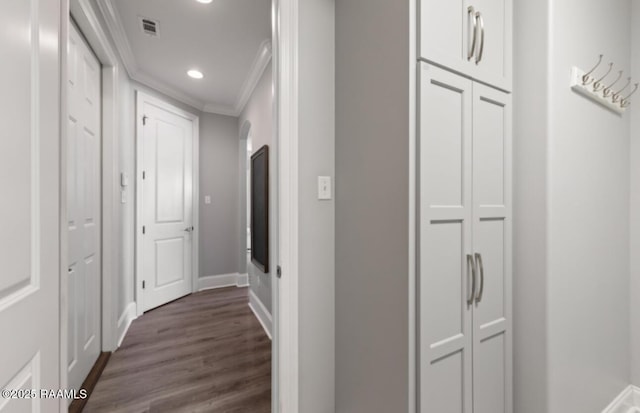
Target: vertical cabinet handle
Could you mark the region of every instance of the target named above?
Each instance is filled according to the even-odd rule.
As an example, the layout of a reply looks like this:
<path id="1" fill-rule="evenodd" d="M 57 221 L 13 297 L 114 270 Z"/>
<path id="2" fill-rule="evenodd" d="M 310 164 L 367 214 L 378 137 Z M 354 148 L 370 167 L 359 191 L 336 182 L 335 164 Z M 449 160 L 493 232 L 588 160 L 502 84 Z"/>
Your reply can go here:
<path id="1" fill-rule="evenodd" d="M 479 25 L 481 33 L 480 42 L 478 53 L 476 57 L 475 63 L 478 64 L 482 60 L 484 47 L 485 39 L 484 20 L 482 15 L 481 12 L 477 12 L 476 15 L 476 19 L 479 21 L 480 25 Z"/>
<path id="2" fill-rule="evenodd" d="M 472 39 L 470 42 L 470 47 L 468 47 L 468 53 L 467 58 L 470 62 L 475 53 L 477 40 L 477 16 L 475 10 L 473 6 L 468 6 L 468 25 L 467 29 L 470 36 L 472 32 Z M 470 28 L 472 22 L 473 26 L 473 29 Z"/>
<path id="3" fill-rule="evenodd" d="M 474 296 L 476 287 L 476 269 L 473 257 L 470 253 L 467 256 L 467 272 L 469 280 L 467 286 L 468 291 L 467 304 L 472 305 L 474 300 Z M 471 287 L 469 291 L 469 286 Z"/>
<path id="4" fill-rule="evenodd" d="M 478 267 L 480 275 L 480 285 L 477 293 L 475 297 L 477 304 L 481 301 L 483 295 L 484 285 L 484 271 L 482 258 L 481 254 L 477 253 L 475 255 L 476 263 Z"/>

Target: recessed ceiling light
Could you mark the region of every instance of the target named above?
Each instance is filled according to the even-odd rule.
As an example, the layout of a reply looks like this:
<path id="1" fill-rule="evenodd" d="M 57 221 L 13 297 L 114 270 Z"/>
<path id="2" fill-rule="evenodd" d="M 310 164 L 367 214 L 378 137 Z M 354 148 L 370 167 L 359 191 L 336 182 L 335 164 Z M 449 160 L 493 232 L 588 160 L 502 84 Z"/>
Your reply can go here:
<path id="1" fill-rule="evenodd" d="M 204 77 L 203 73 L 198 70 L 192 69 L 187 72 L 188 76 L 195 79 L 201 79 Z"/>
<path id="2" fill-rule="evenodd" d="M 212 2 L 212 0 L 196 0 L 200 3 L 204 4 L 208 4 Z"/>

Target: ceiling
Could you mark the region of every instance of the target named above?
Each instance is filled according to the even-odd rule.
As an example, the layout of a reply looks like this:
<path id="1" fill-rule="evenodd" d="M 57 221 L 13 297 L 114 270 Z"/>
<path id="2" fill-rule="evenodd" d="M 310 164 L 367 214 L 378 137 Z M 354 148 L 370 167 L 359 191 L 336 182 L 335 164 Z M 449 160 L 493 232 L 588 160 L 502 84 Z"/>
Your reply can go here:
<path id="1" fill-rule="evenodd" d="M 134 79 L 195 107 L 203 111 L 237 116 L 244 106 L 271 57 L 271 0 L 214 0 L 209 4 L 203 4 L 195 0 L 97 0 L 130 76 Z M 158 36 L 154 37 L 142 32 L 141 18 L 147 18 L 158 22 Z M 186 73 L 191 69 L 197 69 L 205 75 L 200 81 L 190 78 Z"/>

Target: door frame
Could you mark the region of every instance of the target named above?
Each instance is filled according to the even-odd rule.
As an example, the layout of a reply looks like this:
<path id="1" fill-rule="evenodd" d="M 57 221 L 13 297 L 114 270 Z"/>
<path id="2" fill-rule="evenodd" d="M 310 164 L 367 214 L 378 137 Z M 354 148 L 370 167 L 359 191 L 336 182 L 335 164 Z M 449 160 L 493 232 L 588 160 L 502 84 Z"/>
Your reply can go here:
<path id="1" fill-rule="evenodd" d="M 78 0 L 79 7 L 74 16 L 79 30 L 95 53 L 101 65 L 101 123 L 101 242 L 102 263 L 101 268 L 101 351 L 114 351 L 117 346 L 117 317 L 115 313 L 117 304 L 118 243 L 119 225 L 118 132 L 119 128 L 118 103 L 118 92 L 119 66 L 117 57 L 90 4 L 90 0 Z M 61 388 L 68 388 L 68 316 L 69 306 L 67 270 L 68 264 L 68 237 L 65 231 L 61 231 L 60 238 L 60 378 Z M 63 0 L 61 10 L 61 35 L 60 39 L 61 61 L 61 119 L 60 136 L 61 148 L 66 148 L 67 138 L 68 95 L 65 89 L 68 81 L 67 41 L 72 22 L 71 9 L 68 0 Z M 61 228 L 66 226 L 68 206 L 66 194 L 67 150 L 61 150 L 60 180 L 61 184 L 60 216 Z M 60 399 L 60 411 L 66 411 L 68 407 L 68 400 Z"/>
<path id="2" fill-rule="evenodd" d="M 274 133 L 278 156 L 279 214 L 278 236 L 279 264 L 283 267 L 283 278 L 275 278 L 272 288 L 274 325 L 272 347 L 272 412 L 277 413 L 297 413 L 299 409 L 299 320 L 298 282 L 299 266 L 298 237 L 299 232 L 298 193 L 298 176 L 300 169 L 298 161 L 298 80 L 298 54 L 299 0 L 272 0 L 272 25 L 274 101 Z M 119 200 L 120 202 L 118 133 L 119 127 L 118 80 L 125 69 L 118 58 L 118 52 L 111 44 L 89 0 L 79 0 L 81 18 L 88 20 L 91 29 L 83 32 L 103 65 L 103 140 L 109 147 L 103 146 L 103 157 L 109 154 L 112 158 L 103 160 L 103 351 L 113 351 L 117 346 L 117 287 L 119 235 L 120 231 Z M 68 382 L 66 373 L 67 357 L 66 333 L 67 283 L 61 285 L 61 388 L 66 388 Z M 61 39 L 68 38 L 69 0 L 62 0 Z M 65 279 L 67 262 L 67 235 L 61 233 L 61 280 Z M 62 59 L 62 85 L 67 83 L 66 59 Z M 66 123 L 61 121 L 61 143 L 66 146 Z M 61 223 L 66 219 L 66 198 L 61 199 Z M 62 151 L 61 177 L 66 171 L 66 154 Z M 61 53 L 66 57 L 67 41 L 61 41 Z M 66 411 L 66 401 L 61 398 L 60 411 Z M 61 119 L 66 120 L 66 103 L 62 108 Z M 66 99 L 66 88 L 62 88 L 62 100 Z"/>
<path id="3" fill-rule="evenodd" d="M 135 276 L 136 308 L 138 317 L 144 313 L 144 292 L 142 287 L 143 275 L 143 241 L 142 230 L 144 221 L 143 200 L 143 190 L 142 192 L 144 162 L 142 146 L 143 132 L 143 109 L 144 103 L 150 103 L 162 109 L 192 121 L 192 153 L 193 157 L 192 168 L 193 189 L 192 198 L 192 213 L 194 230 L 192 234 L 192 257 L 191 292 L 196 291 L 199 271 L 199 158 L 199 116 L 175 106 L 163 100 L 140 90 L 136 89 L 135 93 L 136 106 L 135 120 L 136 128 L 135 138 L 136 158 L 136 192 L 135 197 L 136 201 L 135 264 Z"/>

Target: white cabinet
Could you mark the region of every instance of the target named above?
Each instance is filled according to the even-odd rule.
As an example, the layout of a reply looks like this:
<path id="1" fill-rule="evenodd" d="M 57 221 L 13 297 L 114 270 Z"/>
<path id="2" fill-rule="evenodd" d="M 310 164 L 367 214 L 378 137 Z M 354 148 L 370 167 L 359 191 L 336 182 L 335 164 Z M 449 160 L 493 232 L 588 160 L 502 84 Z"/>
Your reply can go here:
<path id="1" fill-rule="evenodd" d="M 438 0 L 421 0 L 419 16 L 419 58 L 450 69 L 479 81 L 507 91 L 511 90 L 512 52 L 512 0 L 468 0 L 460 1 Z"/>
<path id="2" fill-rule="evenodd" d="M 509 95 L 426 63 L 420 64 L 419 120 L 419 312 L 420 412 L 491 413 L 512 413 L 511 312 L 511 111 Z"/>

